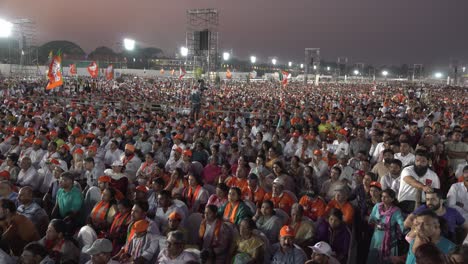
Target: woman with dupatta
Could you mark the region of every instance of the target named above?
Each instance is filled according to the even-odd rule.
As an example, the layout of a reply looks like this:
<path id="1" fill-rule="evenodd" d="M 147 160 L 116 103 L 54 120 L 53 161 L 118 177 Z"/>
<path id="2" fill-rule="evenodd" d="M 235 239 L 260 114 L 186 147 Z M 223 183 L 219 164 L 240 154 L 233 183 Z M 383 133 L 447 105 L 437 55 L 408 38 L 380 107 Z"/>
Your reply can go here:
<path id="1" fill-rule="evenodd" d="M 368 256 L 367 263 L 389 263 L 390 257 L 400 255 L 401 252 L 398 252 L 398 240 L 404 229 L 404 219 L 400 210 L 394 203 L 396 194 L 392 189 L 387 189 L 382 192 L 382 202 L 377 204 L 374 206 L 369 218 L 369 223 L 375 224 L 375 229 L 372 238 Z"/>

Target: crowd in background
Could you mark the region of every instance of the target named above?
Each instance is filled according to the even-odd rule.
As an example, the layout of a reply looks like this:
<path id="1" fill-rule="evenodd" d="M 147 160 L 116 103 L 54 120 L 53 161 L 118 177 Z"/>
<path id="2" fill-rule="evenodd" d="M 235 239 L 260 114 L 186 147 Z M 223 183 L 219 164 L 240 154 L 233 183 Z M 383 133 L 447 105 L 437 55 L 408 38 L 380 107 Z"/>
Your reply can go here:
<path id="1" fill-rule="evenodd" d="M 292 82 L 284 85 L 272 82 L 226 82 L 206 85 L 192 80 L 124 78 L 122 83 L 87 79 L 68 79 L 63 87 L 45 92 L 43 81 L 14 78 L 0 79 L 0 195 L 1 263 L 299 263 L 317 264 L 390 263 L 467 263 L 468 239 L 468 132 L 467 92 L 466 88 L 403 82 L 371 84 L 333 83 L 310 85 Z"/>

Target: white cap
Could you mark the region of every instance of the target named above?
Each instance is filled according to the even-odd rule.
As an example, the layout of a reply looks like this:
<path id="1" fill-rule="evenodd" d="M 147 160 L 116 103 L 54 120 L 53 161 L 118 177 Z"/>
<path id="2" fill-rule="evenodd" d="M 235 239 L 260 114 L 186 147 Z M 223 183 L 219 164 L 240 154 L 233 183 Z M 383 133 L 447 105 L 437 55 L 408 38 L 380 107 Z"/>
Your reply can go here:
<path id="1" fill-rule="evenodd" d="M 313 252 L 331 257 L 333 253 L 330 245 L 327 243 L 323 241 L 320 241 L 313 246 L 309 246 L 313 251 Z"/>

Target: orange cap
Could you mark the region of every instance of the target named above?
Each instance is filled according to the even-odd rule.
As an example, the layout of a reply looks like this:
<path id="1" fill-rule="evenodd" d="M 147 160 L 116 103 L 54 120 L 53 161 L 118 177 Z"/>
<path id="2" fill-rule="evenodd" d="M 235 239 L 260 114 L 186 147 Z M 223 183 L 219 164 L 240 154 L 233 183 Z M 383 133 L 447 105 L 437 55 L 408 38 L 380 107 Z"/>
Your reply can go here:
<path id="1" fill-rule="evenodd" d="M 321 156 L 322 155 L 322 151 L 319 149 L 315 149 L 317 150 L 314 150 L 313 154 L 316 155 L 320 155 Z"/>
<path id="2" fill-rule="evenodd" d="M 183 135 L 179 134 L 176 134 L 174 137 L 174 139 L 177 139 L 182 140 L 184 138 Z"/>
<path id="3" fill-rule="evenodd" d="M 67 150 L 68 151 L 70 151 L 70 147 L 66 144 L 62 144 L 61 148 L 63 148 Z"/>
<path id="4" fill-rule="evenodd" d="M 87 148 L 88 150 L 89 151 L 97 152 L 97 147 L 95 146 L 90 146 Z"/>
<path id="5" fill-rule="evenodd" d="M 80 129 L 79 127 L 75 127 L 72 131 L 71 135 L 79 135 L 81 130 Z"/>
<path id="6" fill-rule="evenodd" d="M 381 183 L 376 181 L 372 181 L 370 184 L 370 187 L 375 187 L 381 190 L 382 190 L 382 188 Z"/>
<path id="7" fill-rule="evenodd" d="M 111 180 L 111 177 L 106 175 L 102 175 L 104 176 L 100 176 L 98 179 L 98 182 L 109 182 L 110 184 Z"/>
<path id="8" fill-rule="evenodd" d="M 40 145 L 42 144 L 42 140 L 38 139 L 35 139 L 33 142 L 33 144 Z"/>
<path id="9" fill-rule="evenodd" d="M 134 145 L 130 144 L 126 144 L 125 146 L 125 150 L 128 150 L 134 152 L 135 150 L 135 149 Z"/>
<path id="10" fill-rule="evenodd" d="M 178 213 L 174 211 L 174 212 L 171 213 L 168 217 L 169 220 L 177 220 L 181 221 L 182 220 L 182 216 Z"/>
<path id="11" fill-rule="evenodd" d="M 188 150 L 183 151 L 183 155 L 186 156 L 191 157 L 192 155 L 192 151 L 188 149 Z"/>
<path id="12" fill-rule="evenodd" d="M 5 170 L 4 171 L 0 171 L 0 178 L 4 178 L 8 180 L 10 179 L 10 175 L 9 171 Z"/>
<path id="13" fill-rule="evenodd" d="M 78 149 L 74 149 L 76 150 L 72 153 L 75 154 L 79 154 L 83 155 L 84 153 L 84 151 L 80 148 L 76 148 Z"/>
<path id="14" fill-rule="evenodd" d="M 295 232 L 293 228 L 287 225 L 286 225 L 282 227 L 280 231 L 280 237 L 293 237 L 295 236 Z"/>

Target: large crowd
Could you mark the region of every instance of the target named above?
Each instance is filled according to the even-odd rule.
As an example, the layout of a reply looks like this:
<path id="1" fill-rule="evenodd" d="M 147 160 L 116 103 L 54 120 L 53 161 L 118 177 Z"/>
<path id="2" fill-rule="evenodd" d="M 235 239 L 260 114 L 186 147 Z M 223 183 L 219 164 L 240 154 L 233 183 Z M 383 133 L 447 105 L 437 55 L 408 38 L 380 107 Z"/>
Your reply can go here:
<path id="1" fill-rule="evenodd" d="M 47 92 L 41 79 L 0 78 L 0 232 L 0 263 L 90 263 L 95 264 L 118 263 L 300 263 L 314 264 L 433 263 L 468 263 L 468 220 L 468 94 L 466 88 L 403 82 L 370 84 L 330 83 L 315 86 L 291 82 L 286 85 L 272 82 L 242 82 L 230 81 L 208 85 L 192 80 L 148 79 L 123 77 L 120 82 L 79 78 L 68 79 L 62 87 Z"/>

